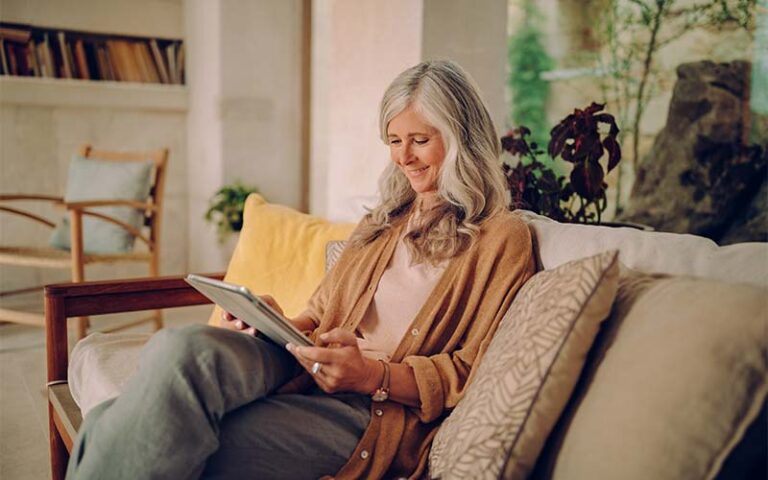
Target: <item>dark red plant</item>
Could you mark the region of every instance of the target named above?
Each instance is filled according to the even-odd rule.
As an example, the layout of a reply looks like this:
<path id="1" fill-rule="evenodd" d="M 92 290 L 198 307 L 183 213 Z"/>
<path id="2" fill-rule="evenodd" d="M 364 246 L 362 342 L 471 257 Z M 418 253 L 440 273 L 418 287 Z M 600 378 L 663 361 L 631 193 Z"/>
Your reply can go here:
<path id="1" fill-rule="evenodd" d="M 607 113 L 597 113 L 603 110 L 604 104 L 593 103 L 584 110 L 576 109 L 550 131 L 551 138 L 548 149 L 549 155 L 553 158 L 559 156 L 564 160 L 574 164 L 570 177 L 574 191 L 588 202 L 592 202 L 604 199 L 607 185 L 604 181 L 605 174 L 609 172 L 619 163 L 621 156 L 620 146 L 617 141 L 619 130 L 613 116 Z M 604 171 L 599 161 L 605 150 L 608 154 L 607 171 Z M 610 129 L 602 141 L 599 129 L 601 123 L 609 125 Z"/>
<path id="2" fill-rule="evenodd" d="M 516 166 L 503 165 L 511 196 L 510 209 L 520 208 L 530 210 L 560 221 L 588 223 L 593 222 L 600 223 L 602 213 L 606 207 L 606 185 L 604 178 L 621 160 L 621 151 L 617 139 L 619 131 L 613 116 L 607 113 L 600 113 L 605 105 L 593 103 L 584 110 L 576 109 L 552 129 L 548 152 L 553 159 L 558 157 L 573 164 L 569 182 L 537 159 L 543 153 L 535 143 L 528 144 L 526 137 L 532 132 L 524 126 L 512 130 L 501 139 L 502 149 L 521 159 Z M 601 137 L 600 124 L 609 125 L 609 132 Z M 599 162 L 606 151 L 608 155 L 606 170 Z M 580 201 L 577 208 L 572 208 L 574 194 Z"/>
<path id="3" fill-rule="evenodd" d="M 559 221 L 570 221 L 570 217 L 562 202 L 567 201 L 572 193 L 570 186 L 565 184 L 565 178 L 559 175 L 538 160 L 537 155 L 543 154 L 535 142 L 529 145 L 526 137 L 532 132 L 527 128 L 522 126 L 510 131 L 506 136 L 502 137 L 502 148 L 514 156 L 527 157 L 527 162 L 520 161 L 517 165 L 513 167 L 506 163 L 502 164 L 511 196 L 510 201 L 510 208 L 530 210 Z"/>

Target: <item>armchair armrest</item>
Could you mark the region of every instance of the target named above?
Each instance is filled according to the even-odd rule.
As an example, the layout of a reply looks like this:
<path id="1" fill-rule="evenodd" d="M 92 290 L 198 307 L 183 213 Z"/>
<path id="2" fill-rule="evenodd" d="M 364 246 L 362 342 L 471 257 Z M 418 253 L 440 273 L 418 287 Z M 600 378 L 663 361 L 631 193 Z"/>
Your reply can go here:
<path id="1" fill-rule="evenodd" d="M 45 315 L 48 383 L 67 381 L 68 356 L 67 319 L 73 317 L 199 305 L 211 303 L 208 299 L 184 281 L 184 276 L 144 278 L 125 280 L 54 284 L 45 287 Z M 224 273 L 205 274 L 211 278 L 223 279 Z"/>
<path id="2" fill-rule="evenodd" d="M 90 200 L 71 202 L 65 202 L 64 205 L 67 210 L 81 210 L 85 208 L 93 207 L 116 206 L 123 206 L 132 207 L 138 210 L 145 210 L 143 211 L 154 210 L 157 208 L 155 204 L 133 200 L 109 199 L 111 200 Z"/>
<path id="3" fill-rule="evenodd" d="M 0 201 L 25 201 L 34 200 L 51 201 L 57 203 L 61 203 L 65 200 L 61 197 L 45 195 L 27 194 L 0 194 Z"/>
<path id="4" fill-rule="evenodd" d="M 63 198 L 54 196 L 44 195 L 14 194 L 0 194 L 0 202 L 23 201 L 32 201 L 30 200 L 51 202 L 56 206 L 62 205 L 64 202 Z M 2 211 L 30 219 L 47 226 L 51 228 L 55 227 L 54 223 L 47 219 L 28 211 L 0 205 L 0 211 Z"/>

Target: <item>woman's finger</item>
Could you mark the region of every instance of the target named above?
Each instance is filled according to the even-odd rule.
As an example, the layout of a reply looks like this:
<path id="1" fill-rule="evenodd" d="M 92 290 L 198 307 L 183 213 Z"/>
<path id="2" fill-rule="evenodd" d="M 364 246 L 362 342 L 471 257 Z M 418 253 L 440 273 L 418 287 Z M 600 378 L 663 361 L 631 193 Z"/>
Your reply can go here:
<path id="1" fill-rule="evenodd" d="M 328 345 L 333 344 L 337 344 L 345 346 L 357 346 L 357 337 L 350 331 L 340 328 L 336 328 L 320 335 L 319 338 L 322 344 Z"/>
<path id="2" fill-rule="evenodd" d="M 275 299 L 272 296 L 268 295 L 260 295 L 259 298 L 266 303 L 277 312 L 281 314 L 281 315 L 285 315 L 282 309 Z"/>
<path id="3" fill-rule="evenodd" d="M 311 362 L 332 363 L 343 361 L 344 356 L 340 349 L 320 347 L 293 346 L 295 354 Z"/>

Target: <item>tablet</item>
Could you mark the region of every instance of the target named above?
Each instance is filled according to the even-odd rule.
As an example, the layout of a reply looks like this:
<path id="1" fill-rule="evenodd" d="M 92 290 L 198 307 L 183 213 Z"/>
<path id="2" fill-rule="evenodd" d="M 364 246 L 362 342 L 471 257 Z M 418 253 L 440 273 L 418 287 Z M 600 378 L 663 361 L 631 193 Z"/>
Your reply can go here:
<path id="1" fill-rule="evenodd" d="M 246 287 L 193 274 L 188 274 L 185 280 L 193 287 L 222 308 L 266 336 L 275 343 L 281 346 L 291 343 L 301 346 L 314 346 L 310 339 L 295 328 L 293 324 L 258 297 L 252 294 Z"/>

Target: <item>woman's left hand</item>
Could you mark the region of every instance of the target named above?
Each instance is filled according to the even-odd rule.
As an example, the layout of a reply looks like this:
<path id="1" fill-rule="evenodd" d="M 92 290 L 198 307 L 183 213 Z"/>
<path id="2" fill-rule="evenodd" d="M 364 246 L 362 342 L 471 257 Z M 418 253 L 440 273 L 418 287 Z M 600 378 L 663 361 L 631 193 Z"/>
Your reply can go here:
<path id="1" fill-rule="evenodd" d="M 352 333 L 339 327 L 321 335 L 318 340 L 321 346 L 310 347 L 288 344 L 287 348 L 304 368 L 313 375 L 314 379 L 320 388 L 327 393 L 346 392 L 354 392 L 366 394 L 372 393 L 378 386 L 381 380 L 379 372 L 384 370 L 378 365 L 378 361 L 364 357 L 359 349 L 356 336 Z M 313 373 L 313 366 L 316 362 L 320 363 L 320 369 L 317 373 Z"/>

